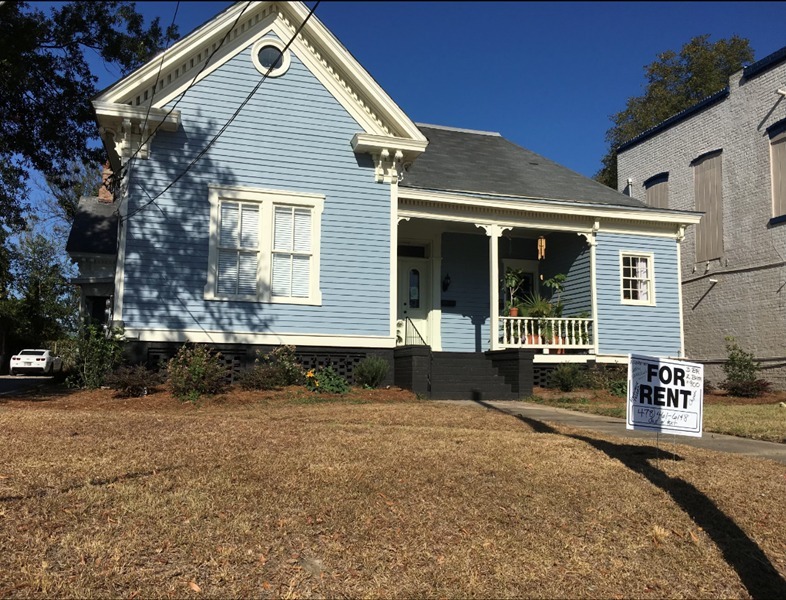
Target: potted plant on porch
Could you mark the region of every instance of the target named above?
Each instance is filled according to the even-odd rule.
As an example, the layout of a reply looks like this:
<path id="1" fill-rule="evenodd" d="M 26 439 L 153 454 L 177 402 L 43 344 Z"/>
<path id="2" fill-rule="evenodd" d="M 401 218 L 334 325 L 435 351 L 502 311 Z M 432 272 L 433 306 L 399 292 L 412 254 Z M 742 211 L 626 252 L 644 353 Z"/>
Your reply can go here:
<path id="1" fill-rule="evenodd" d="M 507 300 L 506 311 L 509 316 L 516 317 L 520 315 L 520 303 L 517 298 L 516 295 L 521 289 L 525 282 L 525 272 L 521 269 L 515 269 L 508 267 L 505 272 L 504 283 L 507 290 Z"/>
<path id="2" fill-rule="evenodd" d="M 547 343 L 560 344 L 564 341 L 555 334 L 551 318 L 558 318 L 562 316 L 563 305 L 560 298 L 566 278 L 566 274 L 558 274 L 543 282 L 544 286 L 553 290 L 552 298 L 548 299 L 543 296 L 537 290 L 527 295 L 521 305 L 524 315 L 529 317 L 538 318 L 539 337 L 536 333 L 528 335 L 528 343 L 533 344 Z M 558 349 L 556 353 L 564 353 L 564 349 Z"/>

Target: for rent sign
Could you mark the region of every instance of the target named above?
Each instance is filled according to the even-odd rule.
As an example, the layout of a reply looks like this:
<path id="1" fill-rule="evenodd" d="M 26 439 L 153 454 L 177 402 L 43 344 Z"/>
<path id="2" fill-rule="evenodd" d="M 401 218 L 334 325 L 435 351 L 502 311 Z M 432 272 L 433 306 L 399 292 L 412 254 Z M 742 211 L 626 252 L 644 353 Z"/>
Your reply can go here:
<path id="1" fill-rule="evenodd" d="M 702 436 L 703 394 L 703 365 L 654 357 L 630 355 L 628 376 L 627 429 L 638 429 L 698 437 Z"/>

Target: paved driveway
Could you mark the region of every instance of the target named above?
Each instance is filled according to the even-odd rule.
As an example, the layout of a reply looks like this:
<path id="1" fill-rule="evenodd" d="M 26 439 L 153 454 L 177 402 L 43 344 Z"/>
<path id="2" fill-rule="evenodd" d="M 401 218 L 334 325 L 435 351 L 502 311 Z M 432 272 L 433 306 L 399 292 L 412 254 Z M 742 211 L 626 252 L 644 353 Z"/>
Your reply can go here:
<path id="1" fill-rule="evenodd" d="M 0 397 L 16 394 L 39 386 L 51 384 L 54 378 L 50 376 L 14 376 L 6 375 L 0 377 Z"/>

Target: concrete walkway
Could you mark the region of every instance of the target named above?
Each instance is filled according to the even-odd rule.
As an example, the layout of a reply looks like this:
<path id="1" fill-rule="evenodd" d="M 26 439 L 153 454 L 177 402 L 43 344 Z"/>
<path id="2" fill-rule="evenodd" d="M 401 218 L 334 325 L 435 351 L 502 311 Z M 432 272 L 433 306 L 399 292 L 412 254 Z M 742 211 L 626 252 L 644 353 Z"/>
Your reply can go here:
<path id="1" fill-rule="evenodd" d="M 517 401 L 489 401 L 477 402 L 469 400 L 437 401 L 454 405 L 471 406 L 489 409 L 495 409 L 505 413 L 545 423 L 585 429 L 595 432 L 627 438 L 646 439 L 654 443 L 656 438 L 654 433 L 630 430 L 626 429 L 625 420 L 616 418 L 591 414 Z M 773 460 L 786 464 L 786 444 L 761 441 L 714 433 L 704 431 L 702 438 L 696 438 L 663 434 L 660 438 L 660 446 L 666 453 L 676 443 L 722 452 L 739 454 Z"/>

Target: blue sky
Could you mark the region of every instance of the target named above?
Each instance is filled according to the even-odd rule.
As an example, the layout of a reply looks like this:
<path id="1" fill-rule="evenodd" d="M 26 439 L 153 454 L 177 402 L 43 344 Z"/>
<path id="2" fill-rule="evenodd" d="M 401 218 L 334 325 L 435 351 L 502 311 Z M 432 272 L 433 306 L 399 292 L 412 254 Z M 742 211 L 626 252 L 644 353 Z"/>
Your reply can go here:
<path id="1" fill-rule="evenodd" d="M 757 60 L 786 45 L 786 2 L 322 2 L 315 13 L 412 119 L 418 122 L 500 132 L 511 140 L 589 177 L 598 170 L 605 150 L 604 134 L 610 125 L 609 116 L 623 108 L 628 97 L 642 93 L 644 67 L 665 50 L 677 50 L 694 36 L 709 33 L 712 42 L 735 34 L 750 39 Z M 176 22 L 183 36 L 228 6 L 231 2 L 181 2 Z M 177 2 L 140 2 L 137 7 L 148 18 L 159 16 L 163 25 L 171 23 Z M 118 77 L 101 68 L 97 72 L 100 87 L 111 84 Z"/>

